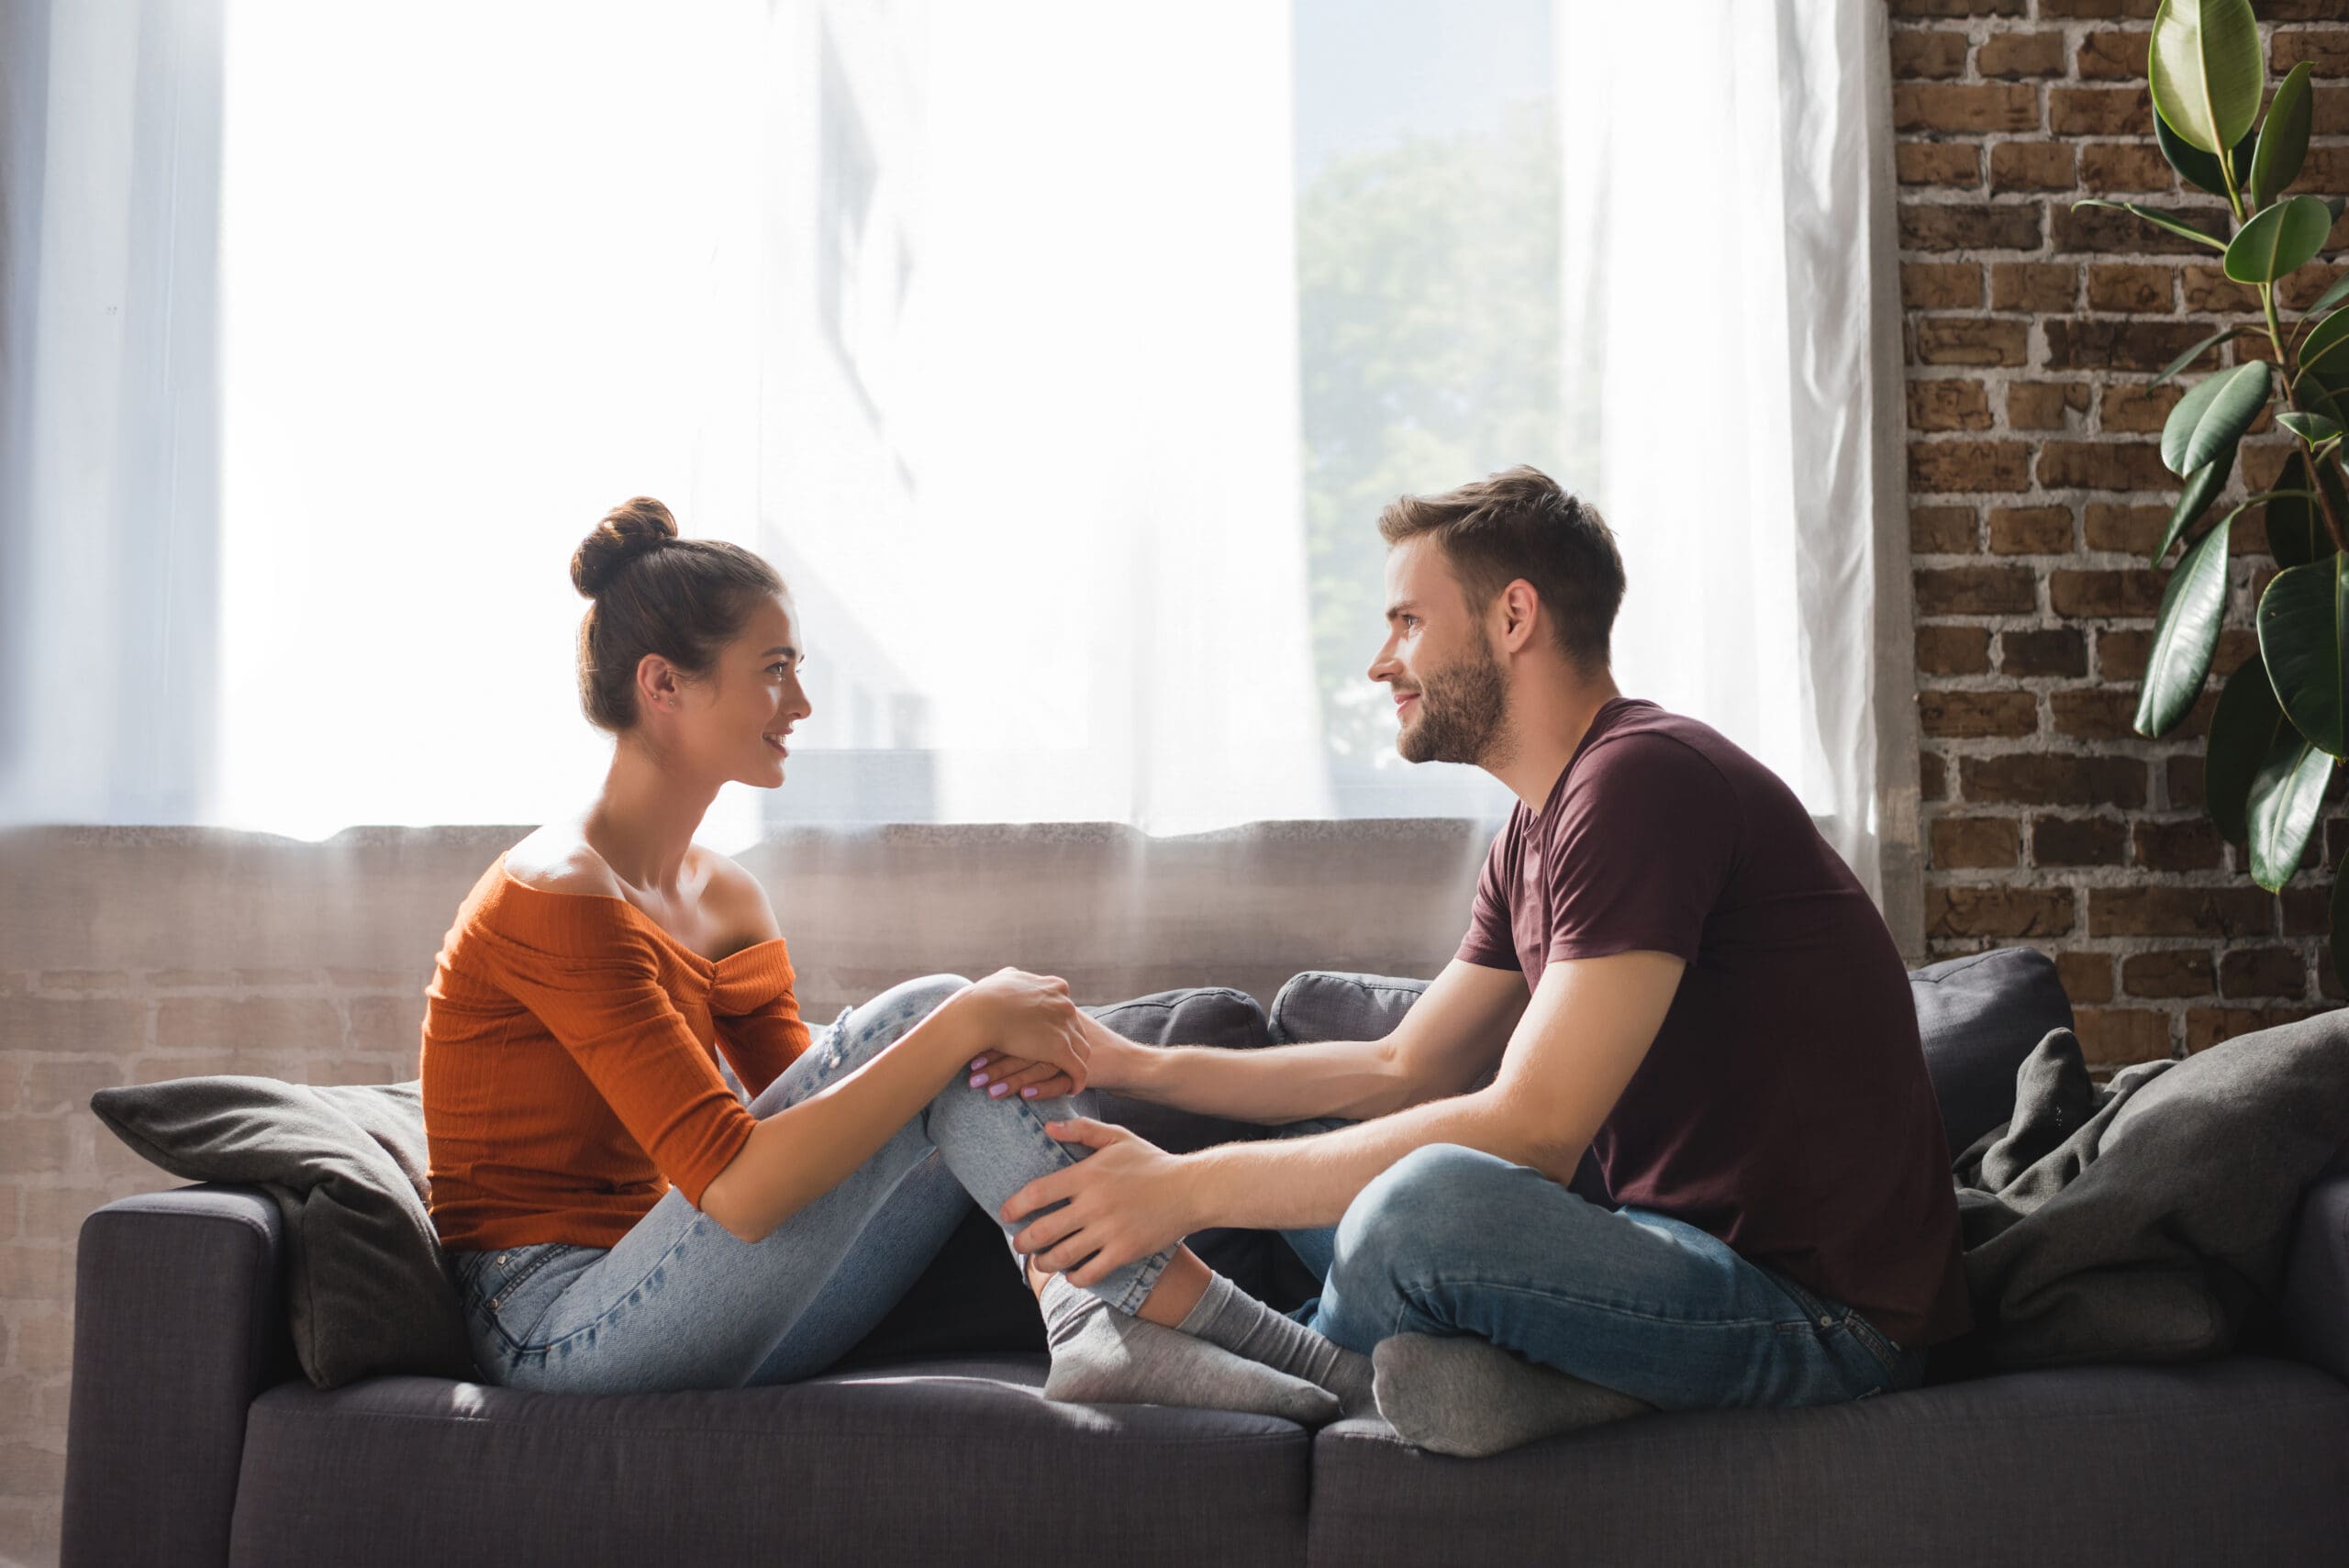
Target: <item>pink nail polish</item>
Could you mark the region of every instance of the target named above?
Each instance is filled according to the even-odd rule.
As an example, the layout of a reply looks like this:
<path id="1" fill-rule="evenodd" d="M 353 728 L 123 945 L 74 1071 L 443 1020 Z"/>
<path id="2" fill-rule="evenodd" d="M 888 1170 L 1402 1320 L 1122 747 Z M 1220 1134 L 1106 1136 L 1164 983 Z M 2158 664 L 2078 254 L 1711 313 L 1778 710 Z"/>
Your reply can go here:
<path id="1" fill-rule="evenodd" d="M 998 1097 L 1006 1092 L 1008 1084 L 998 1084 L 988 1089 L 990 1097 Z"/>
<path id="2" fill-rule="evenodd" d="M 1039 1090 L 1032 1085 L 1022 1090 L 1023 1097 L 1031 1099 L 1037 1096 Z"/>
<path id="3" fill-rule="evenodd" d="M 983 1055 L 981 1058 L 974 1059 L 969 1065 L 974 1071 L 985 1065 L 985 1059 Z"/>
<path id="4" fill-rule="evenodd" d="M 970 1084 L 974 1087 L 984 1087 L 987 1081 L 986 1076 L 983 1073 L 976 1073 L 970 1078 Z"/>

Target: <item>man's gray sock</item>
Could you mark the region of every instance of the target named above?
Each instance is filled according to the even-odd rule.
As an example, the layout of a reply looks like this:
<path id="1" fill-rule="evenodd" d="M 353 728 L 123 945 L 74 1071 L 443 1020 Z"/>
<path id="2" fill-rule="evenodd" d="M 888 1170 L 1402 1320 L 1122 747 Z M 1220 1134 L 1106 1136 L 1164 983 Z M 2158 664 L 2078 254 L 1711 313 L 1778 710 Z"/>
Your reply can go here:
<path id="1" fill-rule="evenodd" d="M 1056 1273 L 1048 1277 L 1040 1298 L 1052 1359 L 1044 1393 L 1054 1401 L 1084 1403 L 1148 1403 L 1253 1412 L 1318 1427 L 1339 1418 L 1339 1399 L 1310 1382 L 1290 1376 L 1185 1333 L 1123 1313 Z"/>
<path id="2" fill-rule="evenodd" d="M 1549 1366 L 1526 1360 L 1480 1337 L 1404 1334 L 1381 1341 L 1373 1351 L 1377 1409 L 1403 1438 L 1422 1448 L 1446 1454 L 1481 1458 L 1542 1437 L 1653 1410 L 1648 1403 Z"/>
<path id="3" fill-rule="evenodd" d="M 1212 1273 L 1205 1293 L 1178 1326 L 1180 1332 L 1198 1337 L 1231 1353 L 1313 1384 L 1337 1396 L 1346 1417 L 1367 1416 L 1376 1411 L 1371 1358 L 1346 1349 L 1249 1295 L 1219 1273 Z"/>

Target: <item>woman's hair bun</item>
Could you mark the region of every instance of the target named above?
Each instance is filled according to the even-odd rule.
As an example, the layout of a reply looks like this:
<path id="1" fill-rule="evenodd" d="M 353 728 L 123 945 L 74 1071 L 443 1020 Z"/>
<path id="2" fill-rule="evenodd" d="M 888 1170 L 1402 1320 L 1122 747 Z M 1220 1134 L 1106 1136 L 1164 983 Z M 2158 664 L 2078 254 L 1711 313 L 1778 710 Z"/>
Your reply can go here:
<path id="1" fill-rule="evenodd" d="M 619 570 L 637 558 L 662 549 L 679 538 L 674 517 L 662 502 L 648 496 L 636 496 L 611 510 L 575 550 L 571 567 L 572 581 L 580 595 L 591 598 L 599 596 Z"/>

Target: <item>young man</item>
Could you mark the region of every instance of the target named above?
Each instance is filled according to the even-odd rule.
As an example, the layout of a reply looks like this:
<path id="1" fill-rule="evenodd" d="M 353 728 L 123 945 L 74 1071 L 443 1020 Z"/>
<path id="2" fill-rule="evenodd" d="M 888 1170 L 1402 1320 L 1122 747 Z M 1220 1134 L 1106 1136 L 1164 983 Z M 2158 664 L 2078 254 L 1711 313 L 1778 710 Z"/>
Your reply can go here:
<path id="1" fill-rule="evenodd" d="M 1343 1347 L 1375 1353 L 1377 1403 L 1406 1437 L 1451 1452 L 1487 1452 L 1549 1430 L 1642 1409 L 1814 1404 L 1915 1386 L 1928 1346 L 1969 1327 L 1949 1161 L 1901 958 L 1869 898 L 1779 778 L 1706 724 L 1620 694 L 1609 672 L 1609 632 L 1624 590 L 1620 559 L 1605 522 L 1536 470 L 1520 467 L 1439 496 L 1401 498 L 1384 512 L 1389 634 L 1368 674 L 1394 694 L 1405 758 L 1471 762 L 1499 777 L 1520 801 L 1489 852 L 1459 951 L 1388 1039 L 1260 1050 L 1142 1049 L 1101 1030 L 1088 1072 L 1094 1086 L 1271 1125 L 1320 1120 L 1297 1135 L 1172 1157 L 1123 1129 L 1084 1119 L 1054 1125 L 1090 1156 L 1015 1195 L 1007 1219 L 1067 1200 L 1027 1227 L 1018 1246 L 1079 1285 L 1208 1225 L 1281 1229 L 1326 1273 L 1324 1294 L 1297 1316 Z"/>

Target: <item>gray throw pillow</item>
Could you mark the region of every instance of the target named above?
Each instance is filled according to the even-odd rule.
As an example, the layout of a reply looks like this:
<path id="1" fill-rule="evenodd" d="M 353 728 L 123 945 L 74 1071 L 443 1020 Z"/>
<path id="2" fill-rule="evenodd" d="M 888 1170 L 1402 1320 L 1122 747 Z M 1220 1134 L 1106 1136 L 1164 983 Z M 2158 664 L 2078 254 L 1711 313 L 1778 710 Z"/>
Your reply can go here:
<path id="1" fill-rule="evenodd" d="M 368 1375 L 398 1372 L 470 1378 L 474 1369 L 459 1306 L 425 1204 L 428 1168 L 418 1083 L 373 1086 L 306 1086 L 259 1076 L 224 1075 L 188 1078 L 97 1091 L 91 1108 L 126 1144 L 165 1171 L 190 1181 L 254 1184 L 268 1191 L 284 1215 L 286 1255 L 284 1277 L 289 1327 L 299 1363 L 313 1385 L 330 1389 Z"/>
<path id="2" fill-rule="evenodd" d="M 1909 973 L 1923 1053 L 1953 1156 L 2007 1118 L 2014 1103 L 2015 1072 L 2050 1030 L 2073 1027 L 2073 1013 L 2052 959 L 2034 949 L 2009 947 L 1943 961 Z M 1270 1008 L 1269 1026 L 1275 1043 L 1327 1040 L 1376 1040 L 1392 1032 L 1429 983 L 1414 979 L 1327 972 L 1306 972 L 1285 983 Z"/>

